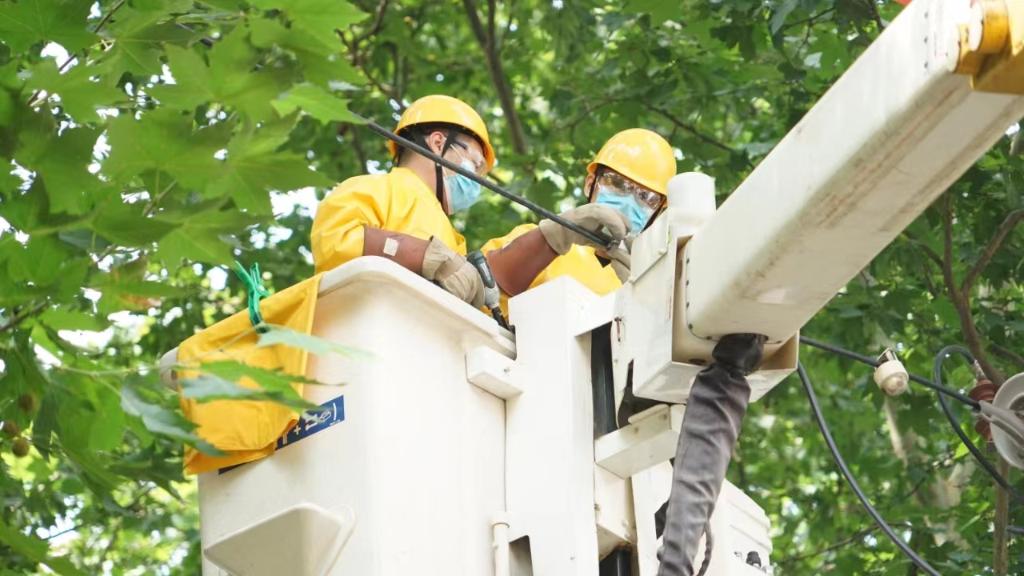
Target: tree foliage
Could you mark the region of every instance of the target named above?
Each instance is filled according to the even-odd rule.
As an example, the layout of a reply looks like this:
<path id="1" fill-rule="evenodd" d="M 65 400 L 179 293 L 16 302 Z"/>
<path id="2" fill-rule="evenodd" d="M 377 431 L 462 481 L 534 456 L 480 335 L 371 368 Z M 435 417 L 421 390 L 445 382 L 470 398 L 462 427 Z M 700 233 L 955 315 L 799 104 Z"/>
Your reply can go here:
<path id="1" fill-rule="evenodd" d="M 9 168 L 0 172 L 0 413 L 6 435 L 0 442 L 0 571 L 119 574 L 196 574 L 199 556 L 194 484 L 181 476 L 181 443 L 197 440 L 155 371 L 159 357 L 195 331 L 245 307 L 244 287 L 227 276 L 230 261 L 260 262 L 267 284 L 282 289 L 312 274 L 308 243 L 312 200 L 346 177 L 390 167 L 384 143 L 359 125 L 349 109 L 389 125 L 414 98 L 435 92 L 456 95 L 475 105 L 490 126 L 500 160 L 494 178 L 553 210 L 582 201 L 584 165 L 606 139 L 620 129 L 641 126 L 662 132 L 680 152 L 679 170 L 700 170 L 716 177 L 721 201 L 800 118 L 900 10 L 899 4 L 864 0 L 597 1 L 433 2 L 422 0 L 1 0 L 0 5 L 0 152 Z M 1024 370 L 1021 269 L 1024 165 L 1006 137 L 807 326 L 806 333 L 869 353 L 893 345 L 916 373 L 927 374 L 932 354 L 945 343 L 965 341 L 996 376 Z M 975 468 L 925 390 L 884 400 L 865 368 L 806 349 L 804 356 L 840 446 L 879 508 L 942 573 L 989 573 L 998 544 L 992 482 Z M 909 565 L 873 527 L 838 476 L 811 420 L 800 388 L 789 380 L 752 408 L 731 477 L 765 507 L 773 521 L 776 573 L 904 574 Z M 535 217 L 490 195 L 457 221 L 473 246 Z M 1010 539 L 1010 564 L 995 573 L 1021 573 L 1020 541 Z M 969 370 L 958 368 L 947 377 L 957 387 L 971 387 Z"/>

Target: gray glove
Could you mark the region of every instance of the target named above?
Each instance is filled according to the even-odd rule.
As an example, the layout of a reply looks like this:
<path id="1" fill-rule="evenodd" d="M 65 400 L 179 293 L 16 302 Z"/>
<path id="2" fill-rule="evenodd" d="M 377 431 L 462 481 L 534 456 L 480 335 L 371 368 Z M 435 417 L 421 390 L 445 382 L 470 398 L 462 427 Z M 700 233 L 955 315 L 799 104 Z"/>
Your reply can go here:
<path id="1" fill-rule="evenodd" d="M 627 218 L 618 211 L 608 206 L 591 203 L 562 212 L 562 217 L 588 230 L 605 233 L 616 241 L 621 241 L 628 234 L 630 226 Z M 573 244 L 592 246 L 598 248 L 605 248 L 577 233 L 570 230 L 551 220 L 546 219 L 539 222 L 539 228 L 550 247 L 559 255 L 566 254 Z"/>
<path id="2" fill-rule="evenodd" d="M 610 261 L 610 265 L 614 271 L 620 282 L 624 283 L 629 279 L 631 261 L 630 252 L 626 249 L 622 247 L 618 247 L 613 250 L 607 251 L 606 256 Z"/>
<path id="3" fill-rule="evenodd" d="M 452 294 L 475 307 L 479 308 L 484 305 L 485 295 L 485 288 L 477 270 L 467 259 L 452 250 L 436 237 L 432 237 L 425 252 L 422 267 L 422 275 L 429 280 L 433 281 L 447 291 Z"/>

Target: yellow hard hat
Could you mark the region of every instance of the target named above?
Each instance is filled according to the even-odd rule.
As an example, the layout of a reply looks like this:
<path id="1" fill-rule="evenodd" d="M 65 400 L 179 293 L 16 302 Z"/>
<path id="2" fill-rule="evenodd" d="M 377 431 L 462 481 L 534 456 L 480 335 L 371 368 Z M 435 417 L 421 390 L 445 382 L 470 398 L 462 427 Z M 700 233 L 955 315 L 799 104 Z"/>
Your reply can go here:
<path id="1" fill-rule="evenodd" d="M 418 99 L 405 110 L 394 130 L 396 134 L 408 127 L 420 124 L 445 123 L 459 126 L 478 138 L 482 145 L 486 164 L 489 171 L 493 167 L 495 160 L 495 155 L 486 126 L 477 112 L 470 106 L 459 99 L 444 95 L 429 95 Z M 395 142 L 388 140 L 388 147 L 393 157 L 398 154 L 397 146 Z"/>
<path id="2" fill-rule="evenodd" d="M 676 173 L 676 159 L 671 145 L 657 133 L 644 129 L 635 128 L 622 131 L 614 135 L 607 141 L 587 168 L 589 174 L 594 174 L 598 165 L 603 165 L 660 194 L 667 195 L 667 183 Z"/>

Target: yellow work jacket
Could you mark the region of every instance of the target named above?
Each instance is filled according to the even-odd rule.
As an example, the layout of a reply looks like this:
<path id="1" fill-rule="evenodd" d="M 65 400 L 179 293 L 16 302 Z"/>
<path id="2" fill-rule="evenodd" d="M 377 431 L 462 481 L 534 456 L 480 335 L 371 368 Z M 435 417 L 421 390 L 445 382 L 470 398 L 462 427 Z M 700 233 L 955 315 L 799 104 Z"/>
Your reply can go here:
<path id="1" fill-rule="evenodd" d="M 236 465 L 266 457 L 275 452 L 277 440 L 296 424 L 299 415 L 287 407 L 267 401 L 237 400 L 217 400 L 203 403 L 183 397 L 181 403 L 184 415 L 197 425 L 196 435 L 223 452 L 224 456 L 213 456 L 186 447 L 184 462 L 186 472 L 196 474 Z M 182 366 L 200 368 L 203 363 L 227 360 L 233 360 L 257 367 L 305 377 L 309 353 L 302 349 L 281 344 L 257 348 L 258 336 L 250 320 L 246 309 L 209 327 L 184 341 L 178 348 L 177 363 Z M 311 333 L 321 274 L 292 286 L 261 301 L 260 310 L 265 322 L 286 327 L 305 334 Z M 198 376 L 199 370 L 185 368 L 178 373 L 179 379 Z M 257 383 L 246 377 L 238 383 L 247 387 L 256 387 Z M 293 384 L 297 391 L 302 394 L 301 384 Z"/>
<path id="2" fill-rule="evenodd" d="M 406 168 L 395 168 L 387 174 L 358 176 L 346 180 L 337 186 L 319 205 L 311 231 L 311 242 L 316 273 L 327 271 L 363 255 L 364 239 L 364 225 L 392 232 L 399 232 L 425 240 L 436 237 L 459 254 L 466 255 L 465 238 L 455 230 L 434 194 L 418 175 Z"/>
<path id="3" fill-rule="evenodd" d="M 557 257 L 535 278 L 529 288 L 533 288 L 561 276 L 570 276 L 597 295 L 605 295 L 621 287 L 621 283 L 611 266 L 602 266 L 593 247 L 574 245 L 566 254 Z M 480 249 L 485 254 L 493 250 L 499 249 L 509 244 L 517 238 L 536 228 L 535 224 L 523 224 L 515 228 L 503 237 L 490 240 Z M 502 294 L 502 309 L 507 315 L 507 296 Z"/>

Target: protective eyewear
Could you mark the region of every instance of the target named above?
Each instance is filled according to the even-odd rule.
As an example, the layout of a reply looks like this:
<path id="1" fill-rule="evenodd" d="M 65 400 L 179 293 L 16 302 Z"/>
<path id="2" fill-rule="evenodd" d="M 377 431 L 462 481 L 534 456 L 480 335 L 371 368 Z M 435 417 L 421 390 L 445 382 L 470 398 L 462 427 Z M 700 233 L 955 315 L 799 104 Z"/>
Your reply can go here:
<path id="1" fill-rule="evenodd" d="M 609 170 L 602 170 L 597 177 L 597 183 L 622 195 L 632 195 L 643 204 L 654 210 L 659 209 L 664 201 L 664 196 L 645 187 L 616 172 Z"/>
<path id="2" fill-rule="evenodd" d="M 477 175 L 482 176 L 486 173 L 487 169 L 486 162 L 482 155 L 478 153 L 467 144 L 457 139 L 453 139 L 451 143 L 452 147 L 456 147 L 461 150 L 460 156 L 465 159 L 469 160 L 473 165 L 474 171 Z"/>

